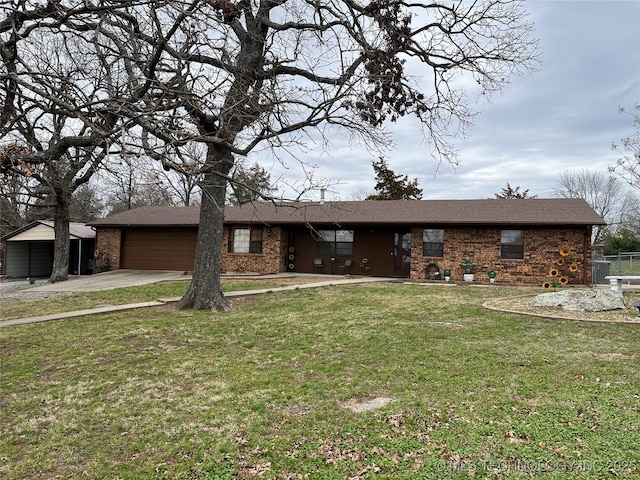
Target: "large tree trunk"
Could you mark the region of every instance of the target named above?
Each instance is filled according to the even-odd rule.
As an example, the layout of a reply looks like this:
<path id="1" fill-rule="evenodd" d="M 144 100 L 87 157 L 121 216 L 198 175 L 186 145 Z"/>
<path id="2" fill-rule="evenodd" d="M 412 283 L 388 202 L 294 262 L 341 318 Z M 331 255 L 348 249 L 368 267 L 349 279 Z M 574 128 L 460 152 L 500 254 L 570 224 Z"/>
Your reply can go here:
<path id="1" fill-rule="evenodd" d="M 56 201 L 54 217 L 54 232 L 55 236 L 54 245 L 54 255 L 52 273 L 49 281 L 52 283 L 60 281 L 64 281 L 68 279 L 68 275 L 70 251 L 70 242 L 69 223 L 70 219 L 69 208 L 69 201 L 60 195 L 55 195 Z"/>
<path id="2" fill-rule="evenodd" d="M 191 285 L 186 293 L 177 304 L 177 309 L 212 310 L 229 310 L 231 306 L 230 302 L 225 298 L 221 290 L 220 282 L 224 218 L 224 207 L 227 180 L 222 176 L 227 176 L 233 164 L 232 153 L 209 145 L 207 157 L 207 163 L 212 166 L 209 171 L 205 173 L 202 183 L 202 198 L 194 267 Z"/>

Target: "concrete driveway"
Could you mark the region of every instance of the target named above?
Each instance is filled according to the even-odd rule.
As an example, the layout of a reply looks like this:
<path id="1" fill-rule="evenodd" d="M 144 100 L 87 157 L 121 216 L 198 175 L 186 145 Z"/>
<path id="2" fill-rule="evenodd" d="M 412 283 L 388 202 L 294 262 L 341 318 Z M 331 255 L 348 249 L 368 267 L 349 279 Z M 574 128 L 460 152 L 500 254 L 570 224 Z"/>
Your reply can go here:
<path id="1" fill-rule="evenodd" d="M 67 281 L 55 283 L 47 283 L 43 285 L 32 288 L 31 291 L 52 292 L 76 292 L 104 290 L 169 281 L 187 280 L 191 280 L 191 274 L 185 275 L 184 271 L 133 270 L 122 269 L 91 275 L 85 275 L 71 278 Z"/>

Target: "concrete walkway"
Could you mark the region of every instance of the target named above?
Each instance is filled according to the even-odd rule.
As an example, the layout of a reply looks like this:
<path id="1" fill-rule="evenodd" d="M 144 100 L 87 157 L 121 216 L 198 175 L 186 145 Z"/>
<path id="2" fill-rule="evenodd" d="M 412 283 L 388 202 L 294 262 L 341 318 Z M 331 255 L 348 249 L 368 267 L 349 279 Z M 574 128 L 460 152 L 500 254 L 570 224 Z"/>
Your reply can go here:
<path id="1" fill-rule="evenodd" d="M 162 282 L 173 281 L 190 280 L 192 275 L 179 271 L 173 271 L 121 269 L 90 275 L 75 276 L 66 281 L 54 283 L 45 283 L 33 288 L 32 291 L 37 292 L 79 292 L 109 290 L 117 288 L 142 285 Z"/>
<path id="2" fill-rule="evenodd" d="M 96 308 L 55 314 L 0 321 L 0 328 L 71 318 L 97 314 L 110 313 L 154 306 L 160 306 L 176 302 L 182 297 L 165 298 L 154 301 L 140 303 L 100 307 Z M 272 292 L 321 287 L 365 283 L 393 281 L 392 279 L 381 277 L 357 277 L 353 278 L 338 276 L 316 282 L 295 284 L 279 287 L 242 291 L 227 292 L 224 296 L 230 298 L 251 295 L 257 295 Z M 73 289 L 68 285 L 63 289 L 50 290 L 51 288 L 66 282 L 59 284 L 53 284 L 34 288 L 40 288 L 44 291 L 55 291 L 62 292 L 85 291 L 92 290 L 83 285 L 82 290 Z M 261 279 L 271 278 L 268 276 L 260 276 Z M 93 290 L 102 290 L 107 288 L 94 288 Z M 121 278 L 119 287 L 123 286 Z M 153 282 L 145 281 L 140 284 Z M 82 285 L 77 283 L 76 288 Z M 117 288 L 113 286 L 108 288 Z"/>

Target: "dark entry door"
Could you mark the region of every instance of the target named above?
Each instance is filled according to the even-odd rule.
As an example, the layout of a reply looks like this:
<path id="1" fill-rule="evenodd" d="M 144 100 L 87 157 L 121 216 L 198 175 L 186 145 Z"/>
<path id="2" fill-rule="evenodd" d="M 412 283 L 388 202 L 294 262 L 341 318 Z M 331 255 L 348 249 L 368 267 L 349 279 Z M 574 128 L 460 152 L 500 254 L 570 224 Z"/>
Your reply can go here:
<path id="1" fill-rule="evenodd" d="M 411 232 L 396 232 L 394 235 L 394 249 L 393 253 L 394 259 L 394 276 L 403 277 L 410 277 L 411 255 Z"/>

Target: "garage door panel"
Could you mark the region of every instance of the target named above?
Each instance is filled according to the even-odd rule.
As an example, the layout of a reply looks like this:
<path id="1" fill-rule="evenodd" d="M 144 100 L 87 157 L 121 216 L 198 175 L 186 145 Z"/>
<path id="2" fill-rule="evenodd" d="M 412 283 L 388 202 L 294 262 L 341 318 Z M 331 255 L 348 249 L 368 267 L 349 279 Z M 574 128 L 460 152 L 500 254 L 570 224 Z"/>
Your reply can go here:
<path id="1" fill-rule="evenodd" d="M 133 229 L 123 231 L 121 264 L 122 268 L 158 270 L 180 270 L 189 271 L 193 270 L 197 233 L 196 229 L 167 230 L 163 229 Z"/>

